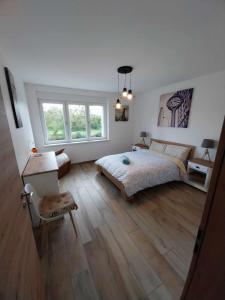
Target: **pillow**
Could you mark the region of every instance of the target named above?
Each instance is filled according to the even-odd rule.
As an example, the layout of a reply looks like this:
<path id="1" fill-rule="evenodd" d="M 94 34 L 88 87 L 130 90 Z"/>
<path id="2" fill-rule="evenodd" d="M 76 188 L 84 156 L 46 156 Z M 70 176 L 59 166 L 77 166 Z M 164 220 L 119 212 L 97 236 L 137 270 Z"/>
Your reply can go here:
<path id="1" fill-rule="evenodd" d="M 55 154 L 56 156 L 64 152 L 65 148 L 58 150 L 55 151 Z"/>
<path id="2" fill-rule="evenodd" d="M 129 165 L 130 163 L 130 161 L 128 157 L 124 155 L 121 156 L 122 162 L 124 164 Z"/>
<path id="3" fill-rule="evenodd" d="M 186 160 L 189 153 L 191 149 L 191 148 L 183 146 L 173 145 L 166 145 L 166 147 L 164 153 L 165 154 L 170 156 L 175 157 L 179 159 L 184 162 Z"/>
<path id="4" fill-rule="evenodd" d="M 149 149 L 155 151 L 160 152 L 160 153 L 164 152 L 166 145 L 166 144 L 161 143 L 153 141 L 152 141 Z"/>
<path id="5" fill-rule="evenodd" d="M 59 168 L 65 164 L 70 161 L 70 159 L 66 153 L 62 153 L 56 156 L 57 163 Z"/>

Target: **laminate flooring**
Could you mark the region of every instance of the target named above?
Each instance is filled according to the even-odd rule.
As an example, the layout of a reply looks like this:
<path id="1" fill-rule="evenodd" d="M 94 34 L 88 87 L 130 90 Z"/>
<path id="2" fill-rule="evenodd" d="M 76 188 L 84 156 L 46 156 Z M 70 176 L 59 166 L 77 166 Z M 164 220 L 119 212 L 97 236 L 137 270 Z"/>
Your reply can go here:
<path id="1" fill-rule="evenodd" d="M 60 220 L 41 226 L 35 233 L 45 284 L 46 299 L 53 300 L 67 300 L 76 299 L 80 300 L 99 299 L 111 300 L 138 299 L 163 300 L 179 299 L 182 291 L 191 261 L 193 249 L 205 202 L 206 194 L 182 182 L 174 182 L 148 189 L 138 193 L 135 197 L 135 202 L 131 204 L 122 199 L 119 191 L 107 178 L 97 173 L 94 163 L 85 163 L 72 166 L 71 172 L 60 180 L 60 188 L 61 192 L 69 190 L 73 195 L 79 207 L 73 214 L 79 235 L 78 239 L 76 239 L 69 215 Z"/>

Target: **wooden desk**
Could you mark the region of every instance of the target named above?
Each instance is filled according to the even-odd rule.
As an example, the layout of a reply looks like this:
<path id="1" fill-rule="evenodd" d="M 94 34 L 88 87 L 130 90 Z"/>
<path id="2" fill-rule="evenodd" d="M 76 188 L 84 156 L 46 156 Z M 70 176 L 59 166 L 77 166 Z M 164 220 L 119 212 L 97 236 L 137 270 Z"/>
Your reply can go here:
<path id="1" fill-rule="evenodd" d="M 40 196 L 47 196 L 57 194 L 59 193 L 58 179 L 57 174 L 58 167 L 56 159 L 54 152 L 47 152 L 45 153 L 41 153 L 41 156 L 36 156 L 32 155 L 29 159 L 25 168 L 22 174 L 24 184 L 29 183 L 33 185 Z"/>
<path id="2" fill-rule="evenodd" d="M 55 152 L 47 152 L 43 153 L 39 156 L 32 155 L 29 159 L 25 168 L 22 174 L 23 184 L 29 183 L 34 186 L 34 187 L 37 192 L 41 197 L 45 196 L 49 196 L 59 194 L 58 176 L 57 171 L 58 171 L 58 167 L 55 155 Z M 39 219 L 36 215 L 31 206 L 31 214 L 34 226 L 39 223 Z"/>
<path id="3" fill-rule="evenodd" d="M 33 155 L 31 156 L 30 157 L 25 168 L 23 172 L 23 176 L 29 176 L 46 173 L 53 172 L 58 170 L 58 167 L 56 159 L 55 152 L 52 151 L 52 152 L 41 153 L 40 156 Z"/>

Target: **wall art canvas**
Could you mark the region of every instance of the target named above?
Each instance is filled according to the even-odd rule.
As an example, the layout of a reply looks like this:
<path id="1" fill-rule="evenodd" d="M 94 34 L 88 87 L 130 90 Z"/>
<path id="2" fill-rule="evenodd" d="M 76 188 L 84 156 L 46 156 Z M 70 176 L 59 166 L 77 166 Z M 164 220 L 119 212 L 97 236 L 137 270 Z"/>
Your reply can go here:
<path id="1" fill-rule="evenodd" d="M 192 99 L 193 93 L 193 88 L 189 88 L 191 89 L 186 89 L 178 91 L 165 94 L 160 96 L 160 106 L 158 118 L 158 126 L 165 127 L 172 127 L 187 128 L 188 126 L 189 117 Z"/>
<path id="2" fill-rule="evenodd" d="M 16 89 L 13 75 L 12 74 L 9 69 L 5 67 L 4 69 L 8 88 L 9 94 L 10 99 L 13 113 L 14 118 L 16 127 L 17 128 L 23 127 L 22 121 L 19 108 L 19 104 L 18 102 Z"/>
<path id="3" fill-rule="evenodd" d="M 129 117 L 129 106 L 127 105 L 121 105 L 123 106 L 119 109 L 116 108 L 115 111 L 115 121 L 128 121 Z"/>

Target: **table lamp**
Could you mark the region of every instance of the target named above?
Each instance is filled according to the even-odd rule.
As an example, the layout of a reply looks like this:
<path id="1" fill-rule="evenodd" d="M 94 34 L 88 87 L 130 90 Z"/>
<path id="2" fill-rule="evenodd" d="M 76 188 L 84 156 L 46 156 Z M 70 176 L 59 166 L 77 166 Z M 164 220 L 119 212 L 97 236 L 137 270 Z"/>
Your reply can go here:
<path id="1" fill-rule="evenodd" d="M 147 137 L 147 133 L 145 131 L 141 131 L 143 132 L 140 132 L 140 138 L 141 136 L 143 140 L 143 144 L 146 145 L 145 142 L 145 138 Z"/>
<path id="2" fill-rule="evenodd" d="M 205 151 L 202 157 L 202 159 L 203 159 L 208 156 L 208 160 L 211 161 L 209 151 L 208 149 L 211 149 L 215 147 L 215 141 L 211 139 L 203 139 L 201 146 L 203 148 L 205 148 Z"/>

